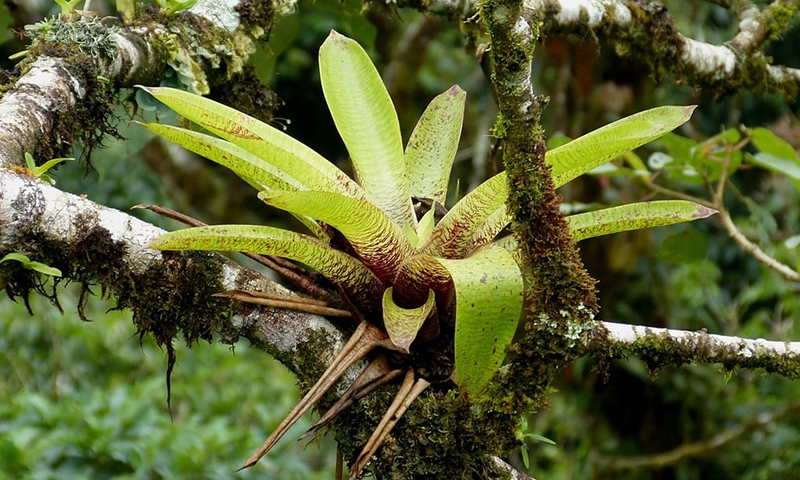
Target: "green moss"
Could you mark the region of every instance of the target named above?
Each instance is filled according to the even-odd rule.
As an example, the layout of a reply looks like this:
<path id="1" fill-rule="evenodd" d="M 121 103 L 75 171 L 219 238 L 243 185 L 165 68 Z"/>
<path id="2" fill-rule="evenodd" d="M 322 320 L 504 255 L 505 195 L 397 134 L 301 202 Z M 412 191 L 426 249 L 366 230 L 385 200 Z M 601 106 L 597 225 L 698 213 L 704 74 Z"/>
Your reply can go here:
<path id="1" fill-rule="evenodd" d="M 116 53 L 117 45 L 113 36 L 119 32 L 119 28 L 114 21 L 88 16 L 77 16 L 67 20 L 59 16 L 25 27 L 25 33 L 32 41 L 28 50 L 30 55 L 35 57 L 43 49 L 52 48 L 53 44 L 74 47 L 87 56 L 113 58 Z"/>
<path id="2" fill-rule="evenodd" d="M 159 345 L 166 347 L 168 359 L 167 386 L 169 393 L 169 375 L 175 362 L 174 339 L 180 335 L 189 347 L 201 340 L 211 341 L 213 332 L 225 328 L 230 323 L 231 313 L 227 302 L 211 296 L 223 289 L 219 281 L 221 265 L 211 254 L 198 252 L 165 253 L 163 259 L 141 274 L 132 273 L 125 259 L 127 248 L 123 242 L 114 240 L 106 229 L 97 226 L 94 217 L 79 218 L 73 227 L 77 229 L 76 240 L 68 246 L 36 234 L 26 236 L 28 242 L 18 247 L 28 253 L 30 257 L 60 269 L 65 276 L 45 285 L 41 276 L 27 270 L 16 268 L 9 261 L 0 268 L 0 285 L 12 299 L 20 297 L 26 301 L 30 293 L 38 293 L 48 298 L 57 306 L 57 286 L 62 281 L 78 282 L 81 286 L 77 313 L 87 322 L 83 309 L 92 293 L 116 298 L 118 309 L 130 309 L 140 337 L 150 333 Z"/>
<path id="3" fill-rule="evenodd" d="M 112 36 L 118 31 L 116 25 L 89 17 L 80 16 L 74 20 L 63 20 L 59 17 L 27 27 L 26 32 L 32 39 L 27 58 L 18 66 L 14 76 L 22 76 L 36 58 L 43 56 L 62 58 L 70 68 L 70 74 L 77 78 L 86 94 L 71 109 L 53 117 L 53 127 L 48 131 L 43 133 L 34 152 L 30 152 L 38 162 L 45 162 L 52 158 L 67 156 L 75 143 L 79 140 L 86 146 L 85 153 L 87 159 L 94 148 L 100 145 L 107 134 L 119 138 L 115 126 L 120 120 L 113 116 L 109 98 L 114 98 L 113 87 L 110 82 L 97 76 L 96 69 L 98 58 L 111 59 L 118 49 Z M 74 84 L 74 78 L 65 79 L 65 85 Z"/>
<path id="4" fill-rule="evenodd" d="M 608 343 L 603 339 L 596 340 L 604 343 L 604 352 L 601 358 L 601 368 L 605 370 L 612 359 L 633 357 L 640 358 L 647 366 L 654 378 L 661 369 L 668 367 L 678 367 L 689 364 L 701 364 L 722 363 L 723 373 L 728 374 L 736 367 L 751 369 L 761 369 L 768 373 L 778 374 L 791 379 L 800 378 L 800 358 L 776 359 L 774 354 L 756 348 L 752 351 L 741 351 L 739 345 L 733 345 L 723 348 L 715 348 L 711 351 L 703 346 L 708 342 L 705 332 L 678 342 L 665 333 L 648 335 L 631 344 Z"/>
<path id="5" fill-rule="evenodd" d="M 507 474 L 498 472 L 486 455 L 501 455 L 517 445 L 512 432 L 517 420 L 516 416 L 481 408 L 468 401 L 454 389 L 442 390 L 431 387 L 416 399 L 376 454 L 377 460 L 370 463 L 367 468 L 378 478 L 398 480 L 413 479 L 448 478 L 470 480 L 508 478 Z M 352 461 L 356 458 L 393 399 L 397 391 L 397 384 L 380 390 L 373 395 L 360 401 L 360 408 L 346 413 L 334 424 L 336 438 L 346 460 Z"/>

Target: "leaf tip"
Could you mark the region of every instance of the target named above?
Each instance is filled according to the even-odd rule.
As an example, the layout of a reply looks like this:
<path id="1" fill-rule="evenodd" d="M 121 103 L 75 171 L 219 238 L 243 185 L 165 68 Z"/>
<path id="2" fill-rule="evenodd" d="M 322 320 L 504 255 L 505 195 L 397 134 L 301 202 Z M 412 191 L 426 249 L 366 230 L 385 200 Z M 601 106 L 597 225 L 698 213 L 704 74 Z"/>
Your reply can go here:
<path id="1" fill-rule="evenodd" d="M 701 219 L 709 217 L 715 214 L 719 213 L 719 211 L 715 209 L 709 207 L 703 206 L 698 206 L 697 210 L 691 218 L 697 219 Z"/>
<path id="2" fill-rule="evenodd" d="M 465 90 L 464 90 L 457 84 L 455 84 L 446 91 L 446 93 L 454 97 L 458 97 L 466 94 Z"/>

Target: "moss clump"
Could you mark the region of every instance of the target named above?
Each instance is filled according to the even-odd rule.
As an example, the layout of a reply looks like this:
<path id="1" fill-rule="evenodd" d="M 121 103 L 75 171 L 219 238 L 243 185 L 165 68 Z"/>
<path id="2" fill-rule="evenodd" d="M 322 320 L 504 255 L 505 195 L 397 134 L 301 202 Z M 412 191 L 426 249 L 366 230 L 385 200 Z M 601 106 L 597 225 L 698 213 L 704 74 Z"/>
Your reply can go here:
<path id="1" fill-rule="evenodd" d="M 100 286 L 100 295 L 116 297 L 118 309 L 130 309 L 140 337 L 151 333 L 158 344 L 166 346 L 168 356 L 167 385 L 169 394 L 169 376 L 175 361 L 174 339 L 181 335 L 189 347 L 201 339 L 211 341 L 213 332 L 229 323 L 231 314 L 226 301 L 211 296 L 223 289 L 219 281 L 221 265 L 211 254 L 198 252 L 164 253 L 163 259 L 141 274 L 133 273 L 126 260 L 127 248 L 124 242 L 114 240 L 108 230 L 98 226 L 92 217 L 79 218 L 74 226 L 78 230 L 75 241 L 68 245 L 34 234 L 26 235 L 27 243 L 19 246 L 32 258 L 60 269 L 65 276 L 54 279 L 53 284 L 45 284 L 42 277 L 35 272 L 16 267 L 7 262 L 0 266 L 0 285 L 12 299 L 21 297 L 26 301 L 31 292 L 43 294 L 57 305 L 56 288 L 61 281 L 80 282 L 81 288 L 78 312 L 82 319 L 88 320 L 82 311 L 95 286 Z"/>
<path id="2" fill-rule="evenodd" d="M 22 76 L 36 59 L 43 56 L 64 59 L 72 78 L 65 78 L 63 84 L 72 86 L 77 80 L 86 94 L 72 105 L 53 117 L 52 128 L 40 138 L 35 151 L 31 152 L 38 162 L 44 162 L 50 159 L 67 156 L 75 143 L 81 141 L 85 146 L 84 155 L 87 160 L 95 147 L 100 146 L 107 135 L 120 139 L 116 129 L 119 119 L 113 115 L 109 98 L 114 98 L 114 86 L 107 80 L 97 76 L 98 59 L 110 59 L 117 53 L 117 46 L 113 36 L 119 31 L 116 26 L 92 17 L 77 16 L 69 21 L 58 17 L 26 27 L 26 33 L 32 40 L 26 60 L 20 64 L 12 75 L 16 77 Z M 37 109 L 37 105 L 31 105 L 33 112 Z"/>
<path id="3" fill-rule="evenodd" d="M 737 345 L 722 346 L 716 345 L 712 348 L 707 348 L 710 341 L 706 333 L 694 334 L 683 340 L 677 342 L 668 333 L 647 335 L 630 344 L 623 345 L 609 342 L 602 338 L 592 340 L 604 345 L 600 359 L 600 370 L 605 372 L 613 359 L 634 357 L 639 358 L 646 364 L 652 376 L 656 377 L 660 370 L 666 367 L 678 367 L 689 364 L 701 364 L 722 363 L 724 372 L 729 372 L 738 367 L 753 369 L 762 369 L 766 372 L 777 374 L 792 379 L 800 378 L 800 358 L 795 357 L 777 358 L 775 354 L 758 348 L 752 350 L 743 350 Z"/>
<path id="4" fill-rule="evenodd" d="M 490 455 L 502 455 L 517 445 L 512 431 L 517 421 L 517 416 L 483 408 L 471 402 L 456 390 L 431 387 L 416 399 L 375 455 L 378 459 L 366 466 L 377 478 L 399 480 L 412 479 L 450 478 L 460 480 L 507 479 L 509 474 L 498 471 L 490 459 Z M 359 409 L 347 411 L 334 423 L 336 439 L 346 460 L 354 461 L 367 441 L 396 394 L 398 387 L 394 385 L 380 390 L 369 397 L 361 400 Z"/>

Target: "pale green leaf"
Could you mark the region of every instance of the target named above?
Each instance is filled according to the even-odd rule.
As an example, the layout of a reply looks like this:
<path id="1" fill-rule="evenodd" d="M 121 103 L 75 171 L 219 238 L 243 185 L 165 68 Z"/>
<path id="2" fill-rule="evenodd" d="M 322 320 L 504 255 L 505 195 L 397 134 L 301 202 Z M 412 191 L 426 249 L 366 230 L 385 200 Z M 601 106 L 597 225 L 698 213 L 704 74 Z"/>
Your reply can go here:
<path id="1" fill-rule="evenodd" d="M 749 131 L 752 141 L 761 152 L 777 157 L 789 160 L 796 164 L 800 164 L 800 160 L 795 149 L 787 142 L 776 135 L 772 131 L 762 127 L 754 128 Z"/>
<path id="2" fill-rule="evenodd" d="M 175 89 L 163 87 L 152 88 L 140 87 L 179 114 L 214 134 L 271 163 L 280 170 L 312 189 L 339 193 L 359 198 L 364 198 L 364 191 L 343 172 L 313 150 L 277 129 L 236 110 L 198 95 Z"/>
<path id="3" fill-rule="evenodd" d="M 416 221 L 411 202 L 399 124 L 395 108 L 377 71 L 366 53 L 358 43 L 332 30 L 320 49 L 319 56 L 320 78 L 325 98 L 334 121 L 350 155 L 356 175 L 370 202 L 382 209 L 399 225 L 408 224 L 415 228 Z"/>
<path id="4" fill-rule="evenodd" d="M 202 133 L 172 126 L 154 123 L 142 125 L 152 132 L 186 149 L 211 160 L 229 169 L 259 191 L 268 188 L 283 190 L 307 189 L 312 188 L 300 180 L 292 177 L 273 164 L 228 141 Z"/>
<path id="5" fill-rule="evenodd" d="M 619 232 L 662 226 L 691 221 L 704 218 L 717 213 L 716 210 L 689 201 L 679 200 L 667 200 L 628 204 L 574 215 L 567 217 L 571 232 L 576 241 Z"/>
<path id="6" fill-rule="evenodd" d="M 435 226 L 435 212 L 436 208 L 434 204 L 434 206 L 424 214 L 418 225 L 416 233 L 417 233 L 418 243 L 423 244 L 428 241 L 432 233 Z"/>
<path id="7" fill-rule="evenodd" d="M 63 275 L 59 269 L 52 267 L 40 262 L 30 260 L 26 255 L 17 252 L 13 252 L 5 255 L 0 261 L 2 263 L 11 260 L 19 262 L 22 264 L 23 268 L 40 272 L 47 275 L 59 277 Z"/>
<path id="8" fill-rule="evenodd" d="M 412 249 L 416 249 L 420 242 L 419 237 L 415 229 L 408 224 L 403 224 L 402 229 L 412 248 Z"/>
<path id="9" fill-rule="evenodd" d="M 401 261 L 411 253 L 412 247 L 401 228 L 388 217 L 385 212 L 369 202 L 329 192 L 304 191 L 290 192 L 271 192 L 262 192 L 259 196 L 265 203 L 296 214 L 308 216 L 331 225 L 344 235 L 359 257 L 380 279 L 387 282 L 391 281 Z"/>
<path id="10" fill-rule="evenodd" d="M 228 141 L 199 132 L 162 124 L 152 123 L 142 125 L 152 132 L 184 148 L 207 158 L 231 170 L 257 190 L 273 189 L 282 191 L 311 188 L 301 181 L 290 176 L 273 164 L 255 155 Z M 313 220 L 302 216 L 295 217 L 320 239 L 328 238 Z"/>
<path id="11" fill-rule="evenodd" d="M 792 160 L 787 158 L 777 156 L 767 153 L 759 152 L 754 155 L 746 153 L 745 158 L 748 162 L 770 171 L 783 175 L 794 180 L 800 180 L 800 166 Z"/>
<path id="12" fill-rule="evenodd" d="M 444 205 L 451 170 L 458 147 L 462 128 L 466 92 L 456 85 L 433 99 L 420 118 L 408 142 L 405 153 L 405 160 L 408 173 L 411 195 L 418 198 L 428 198 Z"/>
<path id="13" fill-rule="evenodd" d="M 546 153 L 545 161 L 553 167 L 552 173 L 555 186 L 560 186 L 595 167 L 661 136 L 687 121 L 695 107 L 661 107 L 630 116 L 594 131 Z M 425 250 L 449 258 L 458 258 L 475 246 L 493 238 L 509 223 L 510 218 L 505 211 L 505 203 L 508 192 L 507 177 L 504 171 L 479 186 L 454 206 L 436 227 L 434 234 L 439 236 L 433 239 Z"/>
<path id="14" fill-rule="evenodd" d="M 409 353 L 409 348 L 426 319 L 429 317 L 435 305 L 435 295 L 433 290 L 429 290 L 428 297 L 425 303 L 419 307 L 409 309 L 403 308 L 395 304 L 392 296 L 393 288 L 390 287 L 384 291 L 382 299 L 383 317 L 385 328 L 392 342 L 397 346 Z"/>
<path id="15" fill-rule="evenodd" d="M 687 121 L 696 107 L 665 106 L 644 111 L 619 120 L 593 131 L 555 149 L 548 151 L 546 155 L 546 162 L 552 166 L 552 176 L 556 187 L 561 186 L 596 167 L 668 133 Z"/>
<path id="16" fill-rule="evenodd" d="M 508 194 L 507 178 L 504 172 L 484 182 L 454 205 L 434 229 L 429 243 L 420 251 L 447 258 L 460 258 L 467 254 L 474 246 L 473 239 L 475 235 L 491 217 L 495 223 L 504 223 L 498 232 L 507 224 L 508 220 L 497 220 L 491 215 L 499 209 L 505 210 L 505 204 Z M 482 236 L 488 236 L 485 229 Z"/>
<path id="17" fill-rule="evenodd" d="M 465 259 L 437 259 L 450 273 L 454 282 L 456 293 L 455 368 L 459 385 L 472 395 L 479 396 L 504 359 L 506 346 L 512 341 L 521 314 L 523 302 L 522 292 L 523 282 L 519 267 L 509 252 L 495 245 L 488 245 L 477 250 Z"/>
<path id="18" fill-rule="evenodd" d="M 340 285 L 358 305 L 373 304 L 383 290 L 382 284 L 369 269 L 356 259 L 309 236 L 268 226 L 242 225 L 214 225 L 180 230 L 164 234 L 150 241 L 148 247 L 161 250 L 204 250 L 248 252 L 283 257 L 300 262 L 314 269 L 333 282 Z"/>

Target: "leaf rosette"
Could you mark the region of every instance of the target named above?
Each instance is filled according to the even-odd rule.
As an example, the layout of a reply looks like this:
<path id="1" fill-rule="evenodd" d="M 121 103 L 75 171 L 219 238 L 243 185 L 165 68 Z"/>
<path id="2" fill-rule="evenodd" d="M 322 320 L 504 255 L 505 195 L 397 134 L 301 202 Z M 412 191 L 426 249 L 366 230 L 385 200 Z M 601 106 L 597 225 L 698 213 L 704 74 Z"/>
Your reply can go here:
<path id="1" fill-rule="evenodd" d="M 353 40 L 333 31 L 320 49 L 319 61 L 322 89 L 334 122 L 348 150 L 358 182 L 311 149 L 277 129 L 233 109 L 193 94 L 169 88 L 144 88 L 148 93 L 209 133 L 157 124 L 145 124 L 147 129 L 229 168 L 257 190 L 264 203 L 291 213 L 307 226 L 312 236 L 266 227 L 232 225 L 199 227 L 169 233 L 151 241 L 151 247 L 164 250 L 230 250 L 281 256 L 301 263 L 328 278 L 358 311 L 353 314 L 364 319 L 378 332 L 369 345 L 386 346 L 407 354 L 423 351 L 430 345 L 451 345 L 453 371 L 443 379 L 422 379 L 404 391 L 416 395 L 430 381 L 446 381 L 477 399 L 502 363 L 523 311 L 523 274 L 515 256 L 516 244 L 512 236 L 496 238 L 511 222 L 505 206 L 510 189 L 504 172 L 494 176 L 458 201 L 437 223 L 434 211 L 443 208 L 462 126 L 466 93 L 456 85 L 435 98 L 423 113 L 404 149 L 397 114 L 380 76 L 364 50 Z M 546 153 L 556 186 L 560 186 L 598 166 L 667 133 L 688 120 L 694 107 L 660 107 L 622 119 Z M 626 205 L 567 217 L 577 239 L 703 218 L 715 212 L 690 202 L 672 201 Z M 253 465 L 288 428 L 282 426 L 245 465 Z"/>

